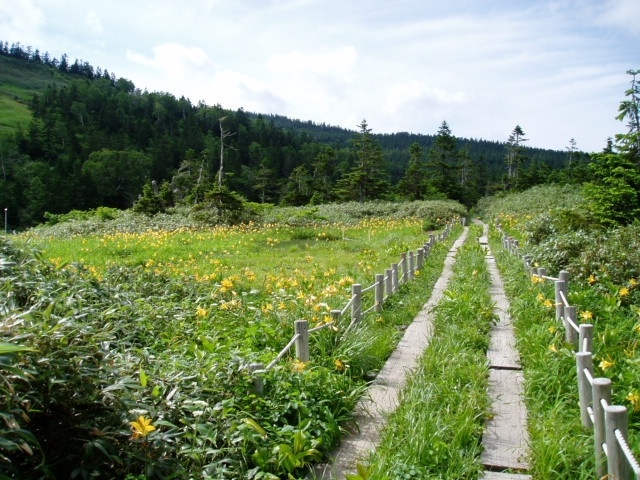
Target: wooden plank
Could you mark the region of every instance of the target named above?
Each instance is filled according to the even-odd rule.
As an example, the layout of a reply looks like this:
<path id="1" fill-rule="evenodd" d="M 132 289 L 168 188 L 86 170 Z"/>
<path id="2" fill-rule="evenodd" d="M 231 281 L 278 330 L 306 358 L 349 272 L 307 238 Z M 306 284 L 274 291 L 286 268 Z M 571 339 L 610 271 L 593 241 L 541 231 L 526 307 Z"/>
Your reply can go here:
<path id="1" fill-rule="evenodd" d="M 487 355 L 489 366 L 493 368 L 512 369 L 520 369 L 520 360 L 518 352 L 516 348 L 516 340 L 512 326 L 494 326 L 491 331 L 490 343 L 488 348 Z"/>
<path id="2" fill-rule="evenodd" d="M 480 480 L 530 480 L 533 478 L 529 475 L 521 474 L 516 474 L 497 472 L 492 472 L 486 471 L 488 472 L 484 472 L 480 478 Z"/>
<path id="3" fill-rule="evenodd" d="M 528 470 L 527 456 L 529 440 L 527 428 L 526 411 L 522 398 L 523 386 L 523 372 L 510 370 L 490 370 L 489 387 L 489 395 L 492 400 L 491 411 L 493 415 L 486 423 L 483 438 L 482 464 L 493 469 L 507 469 Z"/>

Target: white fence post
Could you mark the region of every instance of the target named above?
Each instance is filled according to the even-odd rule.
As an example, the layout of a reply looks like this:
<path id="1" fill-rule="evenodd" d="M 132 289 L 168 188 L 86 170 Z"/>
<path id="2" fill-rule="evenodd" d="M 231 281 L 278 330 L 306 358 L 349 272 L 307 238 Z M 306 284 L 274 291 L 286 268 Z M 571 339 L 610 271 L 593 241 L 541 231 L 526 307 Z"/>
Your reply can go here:
<path id="1" fill-rule="evenodd" d="M 386 295 L 390 297 L 393 293 L 393 282 L 392 284 L 393 273 L 392 269 L 386 269 L 385 274 L 385 287 Z"/>
<path id="2" fill-rule="evenodd" d="M 406 284 L 409 279 L 408 266 L 407 255 L 404 251 L 401 255 L 401 261 L 402 273 L 401 282 L 399 283 Z"/>
<path id="3" fill-rule="evenodd" d="M 294 323 L 295 333 L 299 335 L 295 343 L 296 351 L 296 357 L 299 361 L 304 362 L 308 362 L 310 358 L 309 343 L 308 320 L 296 320 Z"/>
<path id="4" fill-rule="evenodd" d="M 605 415 L 603 402 L 607 406 L 611 401 L 611 389 L 612 381 L 607 378 L 594 378 L 592 386 L 592 392 L 593 402 L 592 407 L 593 411 L 594 437 L 596 472 L 597 478 L 601 478 L 605 477 L 607 468 L 606 456 L 602 445 L 606 442 Z"/>
<path id="5" fill-rule="evenodd" d="M 261 363 L 251 363 L 249 366 L 249 370 L 253 379 L 252 392 L 258 395 L 262 395 L 264 386 L 263 381 L 261 374 L 255 372 L 260 372 L 264 370 L 265 366 Z"/>
<path id="6" fill-rule="evenodd" d="M 399 272 L 398 274 L 399 267 L 397 263 L 393 263 L 392 266 L 392 293 L 394 293 L 398 291 L 399 287 L 399 278 L 398 280 Z"/>
<path id="7" fill-rule="evenodd" d="M 563 281 L 564 283 L 564 288 L 563 293 L 565 294 L 565 298 L 568 298 L 569 282 L 570 273 L 569 272 L 565 270 L 561 270 L 558 276 L 559 280 Z"/>
<path id="8" fill-rule="evenodd" d="M 563 290 L 564 285 L 564 281 L 560 280 L 555 280 L 555 295 L 556 317 L 557 322 L 564 317 L 564 304 L 562 300 L 561 293 Z"/>
<path id="9" fill-rule="evenodd" d="M 409 255 L 408 259 L 409 263 L 408 270 L 408 280 L 413 280 L 415 276 L 415 258 L 414 253 L 413 251 L 409 251 L 408 255 Z"/>
<path id="10" fill-rule="evenodd" d="M 593 324 L 579 324 L 579 341 L 578 351 L 593 352 L 593 332 L 594 328 Z"/>
<path id="11" fill-rule="evenodd" d="M 523 262 L 526 270 L 529 276 L 531 276 L 533 272 L 532 260 L 532 256 L 528 254 L 523 256 Z"/>
<path id="12" fill-rule="evenodd" d="M 577 326 L 577 321 L 576 306 L 565 306 L 564 309 L 564 313 L 565 337 L 566 342 L 577 346 L 578 340 L 578 334 L 580 332 L 574 329 L 573 325 Z M 580 351 L 579 345 L 577 350 Z"/>
<path id="13" fill-rule="evenodd" d="M 575 354 L 576 358 L 579 400 L 582 425 L 587 428 L 592 427 L 591 419 L 589 413 L 589 407 L 592 402 L 592 387 L 585 373 L 586 369 L 592 377 L 593 373 L 593 360 L 591 352 L 578 352 Z"/>
<path id="14" fill-rule="evenodd" d="M 616 437 L 616 430 L 619 430 L 625 440 L 628 436 L 628 424 L 627 411 L 626 407 L 617 405 L 610 405 L 605 408 L 605 418 L 607 462 L 607 473 L 612 480 L 631 480 L 631 472 L 624 453 Z"/>
<path id="15" fill-rule="evenodd" d="M 362 284 L 352 284 L 352 294 L 353 298 L 352 309 L 352 319 L 354 323 L 360 323 L 362 316 Z"/>
<path id="16" fill-rule="evenodd" d="M 417 263 L 416 267 L 418 271 L 422 270 L 422 269 L 424 265 L 425 258 L 424 257 L 424 248 L 420 247 L 417 251 Z"/>
<path id="17" fill-rule="evenodd" d="M 384 294 L 384 274 L 375 274 L 375 311 L 379 312 L 383 310 Z"/>

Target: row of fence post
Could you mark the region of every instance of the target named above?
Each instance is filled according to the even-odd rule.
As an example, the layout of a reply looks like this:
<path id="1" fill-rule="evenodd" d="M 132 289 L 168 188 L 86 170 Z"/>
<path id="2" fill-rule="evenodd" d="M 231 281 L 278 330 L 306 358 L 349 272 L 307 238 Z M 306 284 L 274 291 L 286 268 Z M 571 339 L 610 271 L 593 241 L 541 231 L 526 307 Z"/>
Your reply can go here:
<path id="1" fill-rule="evenodd" d="M 593 324 L 580 324 L 577 320 L 576 307 L 569 304 L 568 295 L 569 271 L 559 271 L 558 277 L 552 277 L 547 274 L 547 269 L 533 266 L 531 255 L 522 255 L 523 261 L 529 275 L 554 282 L 555 294 L 556 320 L 564 325 L 565 333 L 565 341 L 575 346 L 577 350 L 575 354 L 581 419 L 583 426 L 594 430 L 594 447 L 597 478 L 606 478 L 618 480 L 630 480 L 635 473 L 636 480 L 640 478 L 640 467 L 628 444 L 628 414 L 626 406 L 611 405 L 611 380 L 607 378 L 593 378 Z M 511 254 L 520 255 L 519 242 L 511 236 L 503 236 L 503 245 Z"/>
<path id="2" fill-rule="evenodd" d="M 330 310 L 330 321 L 310 329 L 308 320 L 301 319 L 294 322 L 294 336 L 270 364 L 265 367 L 263 363 L 253 363 L 248 367 L 253 377 L 253 393 L 261 394 L 263 390 L 262 374 L 271 369 L 289 351 L 291 347 L 295 345 L 295 356 L 298 361 L 306 363 L 310 360 L 310 349 L 309 344 L 310 334 L 325 328 L 337 325 L 342 317 L 350 311 L 350 323 L 343 332 L 343 336 L 362 320 L 363 316 L 372 311 L 381 312 L 383 307 L 383 303 L 391 296 L 399 291 L 401 285 L 405 284 L 414 279 L 416 271 L 422 269 L 432 249 L 438 242 L 442 242 L 448 238 L 453 226 L 453 222 L 449 222 L 440 234 L 430 234 L 428 240 L 415 252 L 402 253 L 400 261 L 392 264 L 390 268 L 385 270 L 385 274 L 375 274 L 374 284 L 363 289 L 361 284 L 352 284 L 351 297 L 342 310 L 338 309 Z M 374 300 L 370 308 L 363 310 L 363 294 L 371 290 L 374 290 Z"/>

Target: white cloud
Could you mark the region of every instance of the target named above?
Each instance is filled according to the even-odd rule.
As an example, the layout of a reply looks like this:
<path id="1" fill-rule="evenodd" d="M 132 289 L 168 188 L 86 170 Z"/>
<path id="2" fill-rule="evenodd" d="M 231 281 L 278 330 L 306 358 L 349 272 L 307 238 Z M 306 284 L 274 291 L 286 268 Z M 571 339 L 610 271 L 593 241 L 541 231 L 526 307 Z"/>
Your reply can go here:
<path id="1" fill-rule="evenodd" d="M 602 14 L 601 21 L 609 25 L 622 29 L 636 37 L 640 36 L 640 27 L 638 23 L 640 18 L 640 2 L 637 0 L 609 0 L 605 2 Z"/>
<path id="2" fill-rule="evenodd" d="M 357 50 L 352 46 L 343 46 L 330 51 L 326 51 L 318 53 L 305 53 L 298 51 L 293 51 L 282 54 L 276 54 L 270 57 L 267 62 L 268 68 L 274 73 L 280 74 L 288 72 L 297 73 L 306 71 L 329 77 L 339 77 L 343 76 L 355 66 L 358 57 Z"/>
<path id="3" fill-rule="evenodd" d="M 191 68 L 199 69 L 205 67 L 209 62 L 207 54 L 200 47 L 186 47 L 177 43 L 166 43 L 152 47 L 153 55 L 148 56 L 129 50 L 126 51 L 126 59 L 143 66 L 161 70 L 167 75 L 174 77 L 187 77 L 190 73 Z"/>
<path id="4" fill-rule="evenodd" d="M 46 50 L 45 46 L 36 45 L 31 43 L 39 39 L 38 33 L 45 23 L 45 15 L 43 11 L 35 5 L 34 0 L 23 0 L 19 2 L 8 0 L 0 0 L 0 31 L 2 32 L 3 40 L 13 43 L 19 42 L 24 45 L 31 45 L 35 48 Z"/>
<path id="5" fill-rule="evenodd" d="M 449 105 L 465 103 L 467 97 L 465 93 L 461 91 L 450 91 L 428 85 L 426 83 L 415 80 L 407 80 L 391 86 L 386 93 L 385 112 L 393 114 L 402 113 L 402 109 L 417 103 L 423 107 L 429 105 L 439 107 L 445 107 Z"/>
<path id="6" fill-rule="evenodd" d="M 94 11 L 89 11 L 85 16 L 85 22 L 90 32 L 95 35 L 102 35 L 104 32 L 104 28 L 101 19 L 98 14 Z"/>

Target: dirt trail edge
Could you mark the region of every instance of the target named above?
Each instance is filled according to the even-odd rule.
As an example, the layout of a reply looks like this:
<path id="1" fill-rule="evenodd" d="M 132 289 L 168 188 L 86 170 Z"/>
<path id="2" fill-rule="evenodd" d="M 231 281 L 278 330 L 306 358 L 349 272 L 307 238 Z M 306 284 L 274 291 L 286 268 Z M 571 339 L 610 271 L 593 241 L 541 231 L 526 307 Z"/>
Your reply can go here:
<path id="1" fill-rule="evenodd" d="M 480 478 L 484 480 L 525 480 L 533 477 L 522 473 L 528 470 L 529 440 L 527 426 L 527 416 L 523 398 L 523 379 L 513 326 L 509 313 L 510 305 L 494 258 L 489 248 L 488 239 L 488 225 L 483 224 L 483 234 L 479 239 L 480 243 L 486 251 L 486 260 L 492 283 L 490 291 L 498 321 L 493 327 L 490 334 L 490 343 L 487 355 L 490 370 L 489 383 L 489 394 L 491 401 L 492 418 L 486 422 L 483 438 L 483 452 L 481 458 L 486 470 Z"/>
<path id="2" fill-rule="evenodd" d="M 419 359 L 432 338 L 432 324 L 431 311 L 440 301 L 453 274 L 452 269 L 458 249 L 463 245 L 468 235 L 469 228 L 465 227 L 462 234 L 454 243 L 445 260 L 442 274 L 436 283 L 429 299 L 406 330 L 403 337 L 379 374 L 356 407 L 355 416 L 359 431 L 344 437 L 339 447 L 331 456 L 333 460 L 331 464 L 318 465 L 314 470 L 314 479 L 344 479 L 347 473 L 355 473 L 357 463 L 366 461 L 370 453 L 379 443 L 381 430 L 385 426 L 387 416 L 399 406 L 399 394 L 406 385 L 407 375 L 417 367 Z"/>

